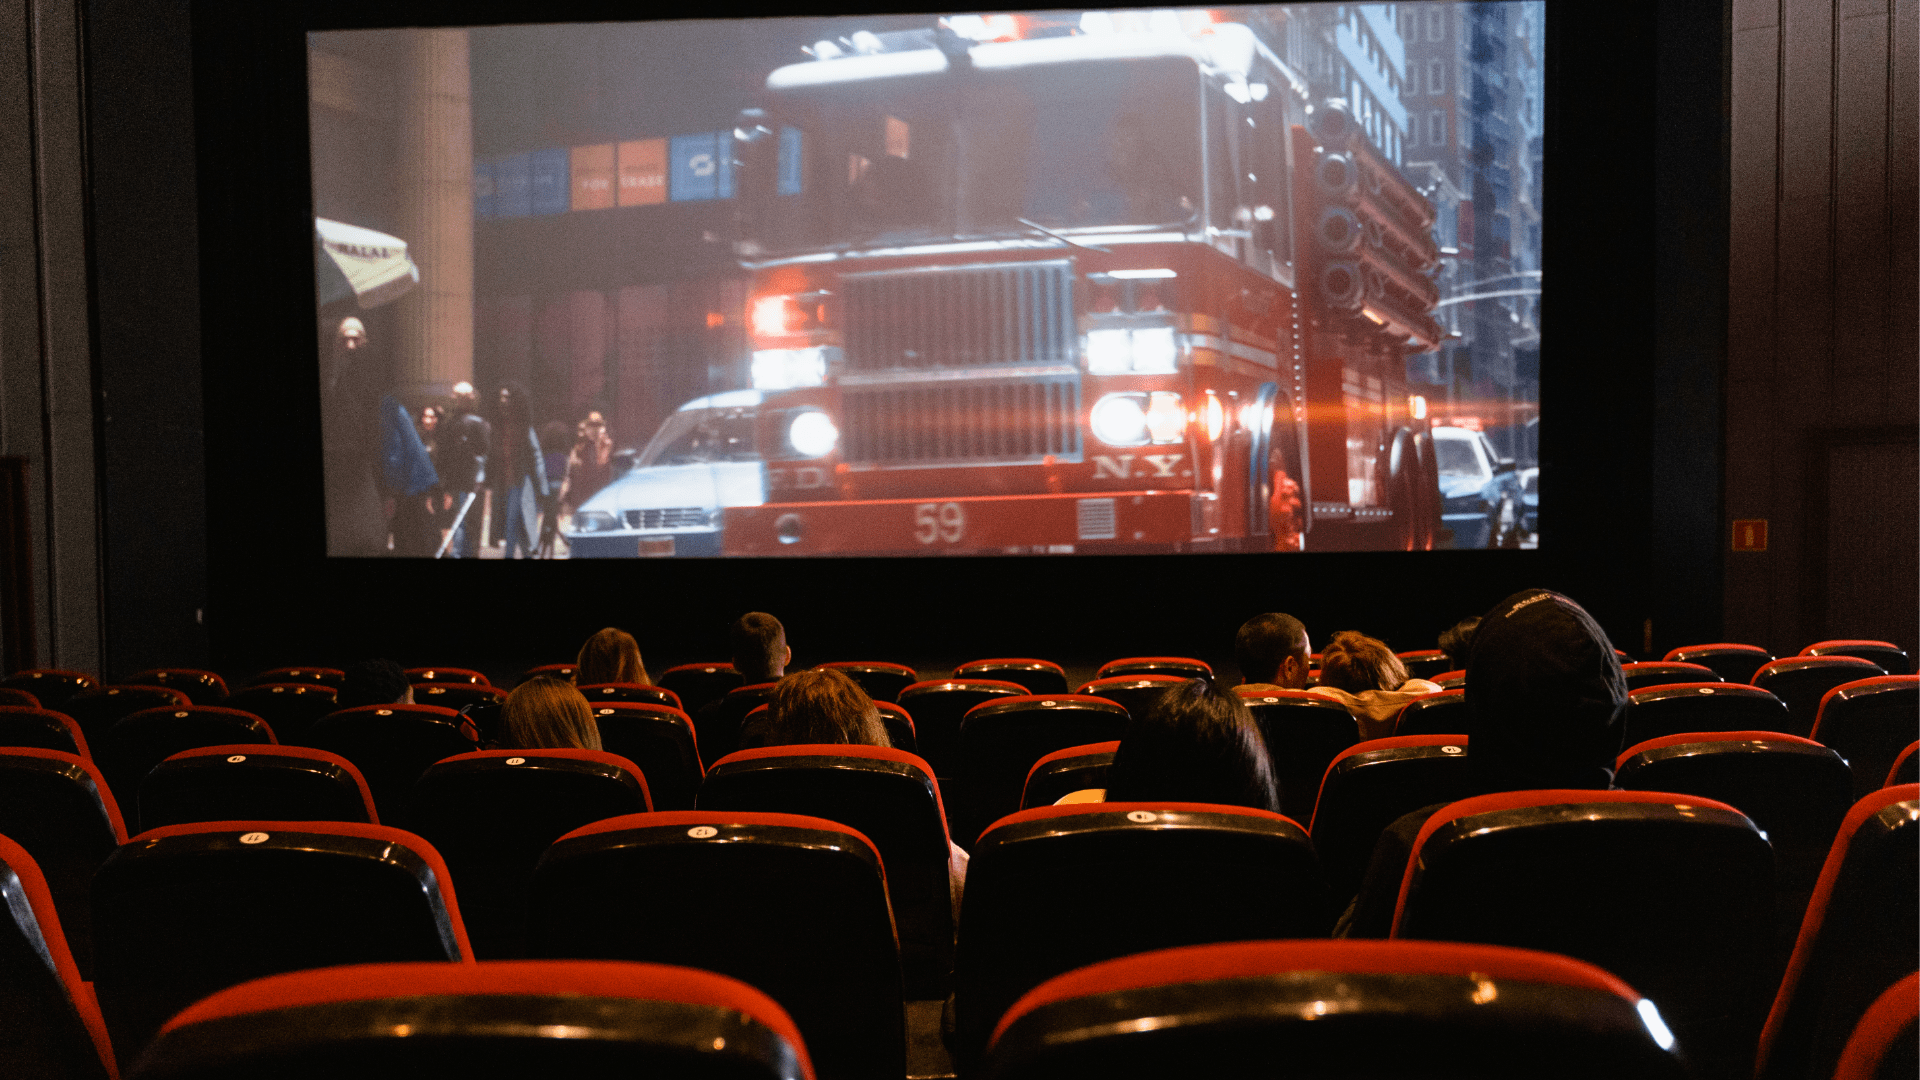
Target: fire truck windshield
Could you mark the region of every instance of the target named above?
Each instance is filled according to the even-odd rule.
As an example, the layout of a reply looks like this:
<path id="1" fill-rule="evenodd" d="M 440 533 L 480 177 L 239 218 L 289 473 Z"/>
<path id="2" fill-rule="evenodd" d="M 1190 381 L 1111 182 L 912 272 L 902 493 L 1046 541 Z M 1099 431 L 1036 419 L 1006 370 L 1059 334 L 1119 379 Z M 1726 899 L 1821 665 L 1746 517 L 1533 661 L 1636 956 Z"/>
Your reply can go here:
<path id="1" fill-rule="evenodd" d="M 780 183 L 763 187 L 772 201 L 758 217 L 762 252 L 796 252 L 1041 234 L 1020 219 L 1056 230 L 1186 226 L 1197 219 L 1201 203 L 1201 77 L 1193 62 L 1176 57 L 1051 64 L 1005 70 L 962 70 L 930 75 L 825 84 L 781 92 L 773 101 L 775 121 L 784 130 Z"/>

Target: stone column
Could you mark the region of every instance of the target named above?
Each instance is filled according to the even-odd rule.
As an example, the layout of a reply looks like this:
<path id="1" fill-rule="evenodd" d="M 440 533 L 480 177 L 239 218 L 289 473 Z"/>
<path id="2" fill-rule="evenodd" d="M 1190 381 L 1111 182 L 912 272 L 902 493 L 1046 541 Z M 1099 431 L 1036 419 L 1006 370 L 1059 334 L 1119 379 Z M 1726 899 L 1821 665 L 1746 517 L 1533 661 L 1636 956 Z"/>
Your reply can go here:
<path id="1" fill-rule="evenodd" d="M 456 382 L 473 380 L 474 368 L 472 145 L 468 32 L 463 29 L 410 30 L 394 85 L 398 93 L 396 195 L 400 204 L 399 232 L 420 272 L 420 285 L 394 303 L 398 335 L 395 345 L 395 375 L 400 388 L 444 393 Z"/>

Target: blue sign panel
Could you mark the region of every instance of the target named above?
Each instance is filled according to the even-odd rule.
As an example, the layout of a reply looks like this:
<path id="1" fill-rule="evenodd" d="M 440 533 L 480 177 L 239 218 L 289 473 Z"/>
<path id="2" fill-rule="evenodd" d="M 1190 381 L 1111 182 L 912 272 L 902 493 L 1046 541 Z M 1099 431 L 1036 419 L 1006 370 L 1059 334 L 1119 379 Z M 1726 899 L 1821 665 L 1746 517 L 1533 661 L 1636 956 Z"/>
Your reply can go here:
<path id="1" fill-rule="evenodd" d="M 794 195 L 803 192 L 802 131 L 792 127 L 782 127 L 780 134 L 777 191 L 777 195 Z"/>
<path id="2" fill-rule="evenodd" d="M 733 194 L 731 171 L 731 131 L 672 137 L 670 141 L 669 156 L 669 196 L 672 201 L 706 200 L 731 198 Z"/>
<path id="3" fill-rule="evenodd" d="M 565 149 L 547 149 L 529 153 L 531 179 L 530 210 L 535 215 L 565 213 L 570 207 L 569 151 Z"/>
<path id="4" fill-rule="evenodd" d="M 531 176 L 528 155 L 511 156 L 493 166 L 494 180 L 493 213 L 495 217 L 524 217 L 530 214 Z"/>
<path id="5" fill-rule="evenodd" d="M 473 170 L 472 190 L 474 214 L 475 218 L 488 218 L 495 216 L 495 178 L 493 165 L 484 163 L 475 163 Z"/>

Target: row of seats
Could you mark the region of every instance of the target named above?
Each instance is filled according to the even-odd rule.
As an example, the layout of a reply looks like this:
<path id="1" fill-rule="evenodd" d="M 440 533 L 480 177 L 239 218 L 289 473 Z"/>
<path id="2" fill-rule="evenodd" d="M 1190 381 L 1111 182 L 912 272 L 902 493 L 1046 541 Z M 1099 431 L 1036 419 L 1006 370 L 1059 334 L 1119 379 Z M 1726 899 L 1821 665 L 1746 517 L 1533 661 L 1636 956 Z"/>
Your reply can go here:
<path id="1" fill-rule="evenodd" d="M 1772 853 L 1766 838 L 1745 815 L 1717 801 L 1673 793 L 1548 791 L 1476 797 L 1448 805 L 1423 828 L 1399 894 L 1392 936 L 1550 950 L 1603 968 L 1651 999 L 1703 1076 L 1744 1073 L 1759 1028 L 1761 1080 L 1827 1076 L 1871 999 L 1914 967 L 1920 785 L 1876 791 L 1846 814 L 1776 993 L 1759 947 L 1769 932 Z M 34 1024 L 13 1037 L 100 1048 L 100 1023 L 125 1062 L 189 1004 L 252 978 L 353 962 L 471 961 L 463 879 L 429 840 L 390 827 L 352 823 L 231 821 L 155 828 L 114 849 L 91 881 L 97 1024 L 60 930 L 67 916 L 24 845 L 0 841 L 12 928 L 0 981 L 25 998 L 41 992 Z M 621 815 L 568 831 L 540 856 L 527 897 L 527 938 L 536 957 L 638 961 L 696 967 L 745 981 L 781 1005 L 823 1077 L 901 1077 L 906 1051 L 902 948 L 889 891 L 899 880 L 874 840 L 844 823 L 793 813 L 704 810 Z M 971 865 L 954 960 L 951 1049 L 968 1071 L 1030 1018 L 1071 997 L 1041 985 L 1077 968 L 1156 949 L 1313 936 L 1324 928 L 1326 895 L 1311 841 L 1295 822 L 1265 811 L 1201 804 L 1118 803 L 1034 808 L 1000 821 L 980 840 Z"/>

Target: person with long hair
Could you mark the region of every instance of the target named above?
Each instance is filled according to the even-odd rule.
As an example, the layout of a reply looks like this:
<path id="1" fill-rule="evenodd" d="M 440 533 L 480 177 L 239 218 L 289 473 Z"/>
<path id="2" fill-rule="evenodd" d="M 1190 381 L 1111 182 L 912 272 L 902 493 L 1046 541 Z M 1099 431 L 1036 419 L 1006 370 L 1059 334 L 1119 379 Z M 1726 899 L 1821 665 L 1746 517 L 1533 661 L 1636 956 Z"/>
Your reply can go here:
<path id="1" fill-rule="evenodd" d="M 1407 703 L 1420 696 L 1441 691 L 1439 684 L 1409 677 L 1404 665 L 1384 642 L 1353 631 L 1343 631 L 1336 634 L 1322 651 L 1319 684 L 1307 692 L 1332 698 L 1345 706 L 1358 723 L 1361 739 L 1368 740 L 1392 736 L 1395 716 Z"/>
<path id="2" fill-rule="evenodd" d="M 1153 801 L 1215 803 L 1279 812 L 1280 794 L 1264 739 L 1249 710 L 1236 694 L 1216 688 L 1210 680 L 1195 678 L 1164 693 L 1137 717 L 1129 719 L 1110 769 L 1104 802 Z"/>
<path id="3" fill-rule="evenodd" d="M 606 627 L 592 635 L 583 645 L 577 656 L 574 684 L 588 686 L 607 683 L 651 684 L 635 639 L 629 634 L 617 628 Z"/>
<path id="4" fill-rule="evenodd" d="M 584 749 L 598 751 L 604 749 L 590 705 L 582 694 L 569 682 L 548 676 L 535 676 L 513 690 L 504 704 L 502 712 L 502 749 Z"/>
<path id="5" fill-rule="evenodd" d="M 833 668 L 816 668 L 783 677 L 774 689 L 766 713 L 741 729 L 740 748 L 803 744 L 847 744 L 886 747 L 891 746 L 880 715 L 869 696 L 845 674 Z"/>

